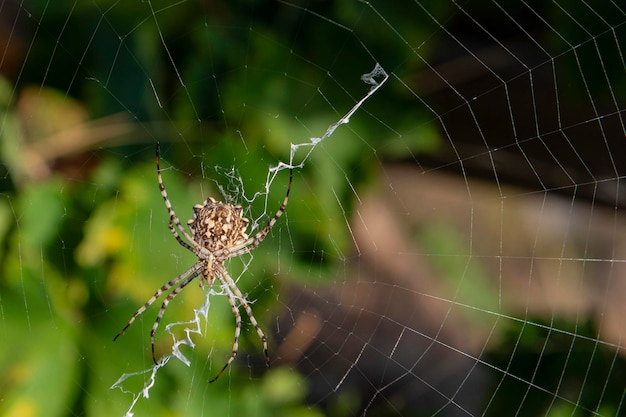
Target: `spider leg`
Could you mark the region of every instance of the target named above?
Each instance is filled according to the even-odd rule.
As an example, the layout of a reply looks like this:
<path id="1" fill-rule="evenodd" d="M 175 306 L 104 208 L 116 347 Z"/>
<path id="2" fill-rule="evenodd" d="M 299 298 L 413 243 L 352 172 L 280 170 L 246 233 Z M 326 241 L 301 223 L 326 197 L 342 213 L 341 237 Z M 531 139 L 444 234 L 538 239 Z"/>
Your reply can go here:
<path id="1" fill-rule="evenodd" d="M 195 244 L 195 241 L 183 227 L 172 206 L 170 202 L 162 179 L 160 166 L 159 163 L 159 153 L 160 147 L 157 142 L 156 149 L 156 155 L 155 159 L 157 170 L 157 177 L 160 191 L 165 203 L 170 219 L 169 227 L 174 236 L 181 246 L 182 246 L 194 253 L 196 253 L 192 247 L 184 241 L 176 231 L 173 225 L 175 225 L 185 238 L 189 241 Z"/>
<path id="2" fill-rule="evenodd" d="M 197 254 L 195 249 L 190 245 L 180 238 L 172 223 L 170 221 L 169 228 L 171 232 L 179 243 L 182 246 L 186 249 L 195 254 Z"/>
<path id="3" fill-rule="evenodd" d="M 170 301 L 171 301 L 181 292 L 183 288 L 196 278 L 201 272 L 200 270 L 196 270 L 168 295 L 163 302 L 156 319 L 152 327 L 150 335 L 152 353 L 152 357 L 155 365 L 158 365 L 155 354 L 155 335 L 158 328 L 159 324 Z"/>
<path id="4" fill-rule="evenodd" d="M 114 337 L 113 341 L 117 340 L 117 338 L 121 336 L 143 312 L 159 298 L 161 294 L 177 284 L 187 276 L 191 274 L 195 277 L 203 267 L 203 263 L 198 262 L 189 269 L 166 283 L 156 291 L 154 295 L 141 307 L 134 313 L 124 328 Z"/>
<path id="5" fill-rule="evenodd" d="M 241 329 L 241 315 L 237 306 L 229 285 L 222 275 L 225 271 L 219 272 L 218 270 L 217 274 L 218 278 L 223 286 L 225 287 L 226 294 L 234 316 L 235 316 L 235 332 L 233 345 L 231 355 L 226 363 L 216 375 L 216 376 L 208 382 L 211 383 L 217 380 L 232 362 L 235 358 L 238 353 L 238 346 Z"/>
<path id="6" fill-rule="evenodd" d="M 257 247 L 267 236 L 270 230 L 285 211 L 287 206 L 293 178 L 293 167 L 289 171 L 290 175 L 286 193 L 282 203 L 275 215 L 271 218 L 263 229 L 255 235 L 240 243 L 230 248 L 229 258 L 238 256 L 251 251 Z"/>
<path id="7" fill-rule="evenodd" d="M 239 299 L 244 308 L 262 343 L 267 367 L 270 367 L 270 360 L 268 350 L 267 339 L 254 316 L 251 308 L 238 288 L 224 267 L 220 265 L 215 270 L 220 281 L 227 291 L 226 292 L 233 313 L 236 321 L 235 334 L 232 353 L 227 362 L 214 378 L 209 381 L 211 383 L 218 379 L 235 358 L 238 352 L 238 343 L 240 335 L 241 325 L 241 316 L 235 301 L 235 296 Z"/>

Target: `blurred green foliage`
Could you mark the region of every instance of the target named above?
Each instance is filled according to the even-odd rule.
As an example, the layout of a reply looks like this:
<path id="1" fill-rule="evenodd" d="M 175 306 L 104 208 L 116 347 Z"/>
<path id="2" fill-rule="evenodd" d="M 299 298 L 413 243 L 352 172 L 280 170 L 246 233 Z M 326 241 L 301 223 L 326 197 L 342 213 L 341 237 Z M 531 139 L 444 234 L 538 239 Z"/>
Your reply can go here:
<path id="1" fill-rule="evenodd" d="M 289 144 L 320 136 L 368 91 L 358 76 L 373 69 L 376 59 L 401 78 L 423 65 L 422 58 L 434 52 L 423 46 L 416 55 L 410 45 L 440 31 L 434 20 L 422 12 L 407 20 L 406 10 L 391 3 L 377 5 L 384 22 L 362 2 L 320 2 L 316 14 L 333 17 L 337 25 L 277 2 L 251 1 L 215 2 L 28 1 L 22 6 L 11 41 L 24 45 L 18 51 L 20 66 L 0 84 L 0 106 L 4 112 L 0 128 L 0 351 L 0 414 L 10 416 L 123 416 L 132 397 L 108 388 L 124 373 L 150 368 L 149 331 L 160 303 L 153 306 L 115 344 L 111 339 L 158 287 L 190 266 L 195 258 L 176 243 L 167 228 L 168 216 L 157 187 L 154 162 L 154 143 L 162 142 L 164 178 L 171 201 L 183 222 L 190 216 L 192 206 L 210 195 L 220 196 L 220 187 L 239 200 L 265 190 L 268 167 L 289 159 Z M 330 281 L 326 267 L 351 252 L 351 238 L 345 226 L 356 190 L 371 186 L 381 160 L 437 151 L 442 139 L 428 109 L 406 108 L 415 99 L 404 84 L 392 83 L 351 120 L 311 155 L 312 161 L 296 171 L 290 209 L 245 269 L 238 259 L 228 265 L 243 290 L 256 300 L 253 310 L 262 323 L 271 323 L 277 264 L 305 283 Z M 321 412 L 304 404 L 307 382 L 293 372 L 275 368 L 261 377 L 250 373 L 265 370 L 242 353 L 225 376 L 213 385 L 206 383 L 230 355 L 234 324 L 226 299 L 214 297 L 204 337 L 195 337 L 196 349 L 184 351 L 193 359 L 191 369 L 173 360 L 159 375 L 156 386 L 135 410 L 136 415 L 235 415 L 313 417 Z M 279 205 L 288 179 L 283 170 L 272 183 L 268 198 L 254 198 L 246 215 L 263 224 Z M 202 304 L 203 292 L 191 284 L 166 311 L 166 322 L 191 319 L 191 307 Z M 243 328 L 243 350 L 260 352 L 256 334 Z M 448 5 L 432 0 L 418 3 L 435 15 L 447 16 Z M 158 353 L 166 353 L 172 342 L 162 328 L 157 338 Z M 337 403 L 336 415 L 348 415 L 352 406 L 351 394 Z M 424 238 L 440 248 L 451 242 L 438 240 L 441 230 L 433 230 Z M 143 375 L 127 381 L 137 393 L 144 382 Z M 121 121 L 101 125 L 96 122 L 121 113 Z M 38 102 L 26 100 L 28 88 L 35 90 Z M 76 136 L 65 134 L 79 124 L 83 126 Z M 304 155 L 302 149 L 292 162 L 299 165 Z M 238 188 L 238 175 L 246 188 Z M 381 30 L 368 30 L 375 23 Z"/>
<path id="2" fill-rule="evenodd" d="M 0 212 L 0 236 L 2 243 L 0 293 L 0 360 L 1 414 L 11 416 L 124 415 L 132 397 L 109 387 L 124 373 L 150 368 L 148 331 L 160 303 L 149 310 L 114 344 L 112 338 L 134 312 L 158 287 L 190 266 L 195 258 L 177 244 L 167 229 L 168 216 L 157 187 L 154 162 L 154 142 L 162 141 L 164 177 L 171 199 L 183 222 L 190 216 L 192 206 L 210 195 L 220 197 L 220 186 L 236 200 L 263 191 L 268 167 L 289 158 L 289 142 L 312 135 L 286 116 L 289 107 L 303 107 L 303 97 L 274 80 L 283 77 L 288 50 L 269 25 L 251 19 L 249 13 L 239 14 L 242 4 L 200 13 L 192 2 L 172 7 L 166 2 L 79 5 L 57 1 L 53 7 L 35 2 L 26 5 L 34 19 L 25 23 L 26 38 L 33 46 L 16 84 L 3 80 L 2 169 Z M 295 373 L 274 369 L 263 378 L 250 377 L 245 352 L 241 353 L 225 377 L 213 385 L 206 383 L 227 360 L 232 343 L 234 321 L 225 297 L 214 297 L 203 337 L 195 337 L 196 348 L 185 351 L 193 363 L 191 370 L 174 361 L 161 371 L 156 385 L 134 411 L 138 415 L 202 415 L 209 408 L 214 415 L 265 415 L 316 416 L 320 413 L 303 404 L 307 384 Z M 306 192 L 294 191 L 294 198 L 307 203 L 300 210 L 316 221 L 296 223 L 288 232 L 305 238 L 290 239 L 282 223 L 246 266 L 236 259 L 229 266 L 243 291 L 250 294 L 257 318 L 267 324 L 274 296 L 271 279 L 278 258 L 296 249 L 278 243 L 303 245 L 297 252 L 306 253 L 312 244 L 332 245 L 320 238 L 345 220 L 335 203 L 332 216 L 322 207 L 335 198 L 330 190 L 318 185 Z M 285 170 L 272 183 L 268 199 L 255 198 L 246 215 L 262 223 L 277 209 L 287 183 Z M 344 167 L 348 160 L 354 165 L 359 151 L 338 146 L 336 163 L 305 174 L 333 180 L 335 190 L 345 195 Z M 203 292 L 193 284 L 174 301 L 166 313 L 166 323 L 191 319 L 192 308 L 203 302 Z M 102 141 L 91 141 L 99 126 L 89 121 L 121 112 L 133 133 L 120 138 L 106 132 Z M 310 101 L 324 71 L 306 75 L 295 66 L 287 68 L 291 78 L 310 81 L 304 101 Z M 85 126 L 66 154 L 56 154 L 63 145 L 55 135 L 74 128 L 73 122 Z M 243 351 L 259 352 L 259 341 L 243 328 Z M 156 341 L 159 355 L 169 351 L 172 339 L 161 328 Z M 123 384 L 139 393 L 145 376 L 135 376 Z M 322 132 L 336 120 L 333 114 L 315 124 Z M 32 86 L 39 90 L 32 102 L 23 92 Z M 245 189 L 238 189 L 234 176 L 241 176 Z M 222 24 L 244 15 L 240 23 Z"/>

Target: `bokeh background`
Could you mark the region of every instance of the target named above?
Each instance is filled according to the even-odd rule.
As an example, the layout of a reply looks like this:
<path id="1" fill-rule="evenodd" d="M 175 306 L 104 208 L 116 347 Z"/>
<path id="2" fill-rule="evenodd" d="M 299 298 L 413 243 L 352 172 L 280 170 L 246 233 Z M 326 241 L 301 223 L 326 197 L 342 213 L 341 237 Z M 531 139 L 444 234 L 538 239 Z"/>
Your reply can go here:
<path id="1" fill-rule="evenodd" d="M 228 263 L 269 338 L 273 368 L 266 371 L 257 335 L 244 318 L 240 356 L 218 382 L 207 383 L 230 355 L 235 322 L 225 297 L 212 295 L 208 321 L 200 323 L 204 334 L 192 336 L 196 347 L 184 350 L 191 366 L 172 360 L 159 373 L 147 399 L 141 397 L 132 411 L 138 416 L 226 415 L 249 416 L 502 416 L 616 416 L 624 414 L 626 367 L 624 359 L 626 272 L 623 175 L 626 169 L 624 126 L 626 14 L 620 2 L 474 1 L 359 2 L 355 1 L 23 1 L 0 1 L 0 416 L 123 416 L 151 374 L 129 377 L 122 390 L 109 388 L 124 374 L 151 369 L 149 331 L 160 304 L 156 303 L 115 344 L 111 339 L 158 287 L 187 268 L 195 261 L 172 237 L 155 176 L 154 144 L 161 143 L 163 175 L 171 200 L 182 222 L 191 216 L 191 207 L 210 196 L 244 205 L 253 223 L 262 228 L 281 203 L 289 175 L 267 173 L 282 161 L 297 166 L 288 210 L 254 254 Z M 384 86 L 324 142 L 291 149 L 323 134 L 369 92 L 361 77 L 378 63 L 390 74 Z M 204 300 L 204 292 L 192 284 L 168 308 L 163 324 L 189 320 Z M 157 337 L 158 355 L 171 351 L 172 338 L 162 329 Z"/>

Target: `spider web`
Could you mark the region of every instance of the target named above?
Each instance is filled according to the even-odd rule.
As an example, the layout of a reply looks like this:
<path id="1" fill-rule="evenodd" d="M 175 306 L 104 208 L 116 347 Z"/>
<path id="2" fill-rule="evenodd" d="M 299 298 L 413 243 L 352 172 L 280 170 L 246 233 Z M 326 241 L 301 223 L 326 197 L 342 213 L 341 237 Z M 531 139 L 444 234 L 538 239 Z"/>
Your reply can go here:
<path id="1" fill-rule="evenodd" d="M 207 289 L 204 304 L 198 309 L 194 309 L 194 317 L 191 321 L 176 322 L 166 325 L 166 331 L 173 339 L 172 351 L 161 358 L 151 369 L 137 372 L 125 373 L 112 385 L 111 389 L 119 389 L 125 393 L 133 395 L 133 400 L 126 414 L 130 416 L 134 415 L 132 411 L 140 398 L 149 398 L 149 392 L 156 382 L 158 370 L 168 363 L 170 359 L 175 358 L 188 366 L 192 365 L 190 361 L 181 350 L 182 346 L 196 347 L 191 335 L 203 335 L 204 333 L 201 327 L 202 320 L 207 321 L 212 297 L 216 295 L 228 295 L 236 300 L 240 306 L 242 301 L 252 305 L 251 300 L 240 300 L 227 286 L 221 285 L 221 292 L 217 293 L 211 288 Z M 323 141 L 331 136 L 340 125 L 348 123 L 350 118 L 368 98 L 378 90 L 388 78 L 383 68 L 377 64 L 372 71 L 361 76 L 361 80 L 371 86 L 366 95 L 359 101 L 339 120 L 330 126 L 321 137 L 312 138 L 307 142 L 299 144 L 292 144 L 288 163 L 282 163 L 274 167 L 269 167 L 265 193 L 258 193 L 252 198 L 243 198 L 248 202 L 252 202 L 256 198 L 269 193 L 269 187 L 278 171 L 282 168 L 294 167 L 294 159 L 299 150 L 304 149 L 304 155 L 298 166 L 303 166 L 309 158 L 315 147 Z M 124 382 L 128 379 L 134 377 L 144 377 L 145 382 L 140 393 L 134 393 L 124 388 Z M 179 339 L 171 329 L 177 326 L 184 327 L 185 339 Z M 222 191 L 228 201 L 230 196 L 222 189 Z M 228 176 L 234 176 L 232 170 Z M 244 273 L 248 267 L 244 267 Z M 237 179 L 240 184 L 241 179 Z M 244 188 L 242 183 L 240 188 Z"/>
<path id="2" fill-rule="evenodd" d="M 0 95 L 4 112 L 0 120 L 0 268 L 0 415 L 76 415 L 519 416 L 623 416 L 626 391 L 624 300 L 626 295 L 624 195 L 621 185 L 625 163 L 626 8 L 617 1 L 509 1 L 207 2 L 57 2 L 8 0 L 0 4 Z M 235 322 L 227 300 L 227 288 L 190 285 L 168 306 L 155 339 L 159 364 L 152 364 L 149 332 L 162 300 L 154 304 L 114 343 L 111 339 L 155 290 L 196 261 L 171 235 L 155 175 L 154 146 L 160 142 L 162 176 L 172 204 L 183 224 L 194 206 L 208 197 L 243 206 L 251 235 L 262 229 L 281 204 L 291 167 L 295 168 L 288 209 L 257 249 L 225 264 L 268 337 L 272 368 L 266 370 L 261 344 L 245 313 L 238 356 L 217 382 L 209 383 L 230 356 Z"/>

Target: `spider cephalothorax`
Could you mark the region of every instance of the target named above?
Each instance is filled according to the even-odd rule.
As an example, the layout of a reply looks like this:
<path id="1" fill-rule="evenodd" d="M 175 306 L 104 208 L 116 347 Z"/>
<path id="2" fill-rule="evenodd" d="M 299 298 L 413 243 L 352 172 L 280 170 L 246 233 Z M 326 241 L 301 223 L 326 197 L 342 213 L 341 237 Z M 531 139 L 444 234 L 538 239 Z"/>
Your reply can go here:
<path id="1" fill-rule="evenodd" d="M 179 244 L 196 255 L 198 259 L 189 269 L 161 286 L 148 301 L 133 314 L 124 328 L 113 339 L 120 337 L 136 319 L 165 292 L 174 287 L 164 301 L 150 332 L 153 362 L 158 365 L 155 354 L 155 334 L 161 319 L 169 303 L 181 290 L 198 276 L 202 274 L 201 287 L 205 279 L 210 287 L 218 279 L 228 300 L 235 319 L 235 332 L 232 353 L 224 366 L 210 382 L 216 381 L 237 355 L 241 324 L 240 305 L 244 308 L 262 343 L 267 366 L 270 366 L 266 337 L 259 326 L 248 302 L 231 277 L 224 266 L 224 262 L 228 259 L 250 252 L 262 242 L 278 219 L 286 211 L 294 171 L 291 169 L 286 193 L 283 202 L 278 210 L 263 229 L 250 238 L 245 232 L 250 221 L 243 216 L 242 206 L 218 202 L 210 197 L 201 205 L 195 205 L 193 209 L 193 217 L 188 223 L 191 234 L 182 226 L 170 203 L 162 178 L 159 163 L 159 147 L 157 143 L 155 158 L 159 188 L 170 217 L 169 228 Z"/>

